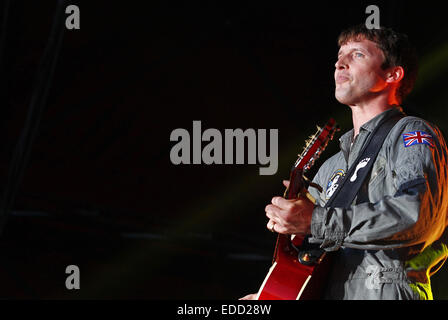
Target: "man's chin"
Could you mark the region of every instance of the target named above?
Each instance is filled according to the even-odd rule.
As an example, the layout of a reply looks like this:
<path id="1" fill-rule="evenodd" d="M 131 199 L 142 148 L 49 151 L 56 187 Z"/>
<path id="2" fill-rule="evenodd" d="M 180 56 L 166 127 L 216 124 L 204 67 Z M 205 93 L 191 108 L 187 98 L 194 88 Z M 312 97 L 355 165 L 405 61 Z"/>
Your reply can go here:
<path id="1" fill-rule="evenodd" d="M 350 99 L 349 101 L 348 97 L 337 95 L 339 94 L 335 94 L 335 97 L 338 102 L 345 105 L 349 105 L 350 103 Z"/>

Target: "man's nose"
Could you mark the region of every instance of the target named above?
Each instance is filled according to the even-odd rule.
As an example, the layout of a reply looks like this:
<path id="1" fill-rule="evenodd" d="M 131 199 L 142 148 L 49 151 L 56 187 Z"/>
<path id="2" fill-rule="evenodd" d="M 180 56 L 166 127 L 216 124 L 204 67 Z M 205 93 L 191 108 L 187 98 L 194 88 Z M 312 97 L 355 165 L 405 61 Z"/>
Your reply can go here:
<path id="1" fill-rule="evenodd" d="M 335 64 L 335 68 L 338 70 L 348 69 L 348 65 L 345 61 L 343 57 L 342 57 L 340 58 L 339 58 Z"/>

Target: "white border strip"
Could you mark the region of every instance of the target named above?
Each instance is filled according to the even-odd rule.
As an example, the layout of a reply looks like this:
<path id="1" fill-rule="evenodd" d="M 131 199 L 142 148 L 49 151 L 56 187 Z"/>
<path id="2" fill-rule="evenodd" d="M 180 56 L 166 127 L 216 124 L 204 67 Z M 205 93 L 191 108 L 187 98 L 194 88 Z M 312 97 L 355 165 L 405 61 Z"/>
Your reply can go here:
<path id="1" fill-rule="evenodd" d="M 297 300 L 299 300 L 304 290 L 307 286 L 308 283 L 311 278 L 311 275 L 308 276 L 308 277 L 302 286 L 302 287 L 296 299 Z"/>
<path id="2" fill-rule="evenodd" d="M 271 274 L 275 268 L 277 264 L 277 262 L 274 262 L 272 266 L 271 266 L 269 271 L 262 284 L 256 297 L 256 300 L 259 300 L 260 295 L 263 290 L 265 285 Z"/>

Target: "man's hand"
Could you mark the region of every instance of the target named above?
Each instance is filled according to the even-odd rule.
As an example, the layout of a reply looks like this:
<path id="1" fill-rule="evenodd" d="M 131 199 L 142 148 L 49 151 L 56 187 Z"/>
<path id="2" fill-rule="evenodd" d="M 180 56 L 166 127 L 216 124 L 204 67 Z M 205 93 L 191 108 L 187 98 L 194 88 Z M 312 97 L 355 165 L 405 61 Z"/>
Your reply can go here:
<path id="1" fill-rule="evenodd" d="M 252 293 L 254 294 L 250 294 L 243 297 L 238 300 L 256 300 L 257 294 L 258 293 Z"/>
<path id="2" fill-rule="evenodd" d="M 271 231 L 274 231 L 283 234 L 295 234 L 306 235 L 311 233 L 311 225 L 312 213 L 315 206 L 314 203 L 304 196 L 300 195 L 297 199 L 288 200 L 281 197 L 274 197 L 271 204 L 267 205 L 265 209 L 266 215 L 270 220 L 267 224 L 267 228 Z M 283 181 L 283 183 L 287 188 L 289 185 L 289 181 Z"/>

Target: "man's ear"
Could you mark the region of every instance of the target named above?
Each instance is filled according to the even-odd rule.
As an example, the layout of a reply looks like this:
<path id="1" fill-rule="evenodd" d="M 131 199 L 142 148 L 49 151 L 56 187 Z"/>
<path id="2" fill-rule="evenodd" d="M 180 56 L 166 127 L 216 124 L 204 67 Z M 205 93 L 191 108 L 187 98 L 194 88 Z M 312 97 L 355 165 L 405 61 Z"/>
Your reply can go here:
<path id="1" fill-rule="evenodd" d="M 401 81 L 403 79 L 404 75 L 404 70 L 401 66 L 398 66 L 390 68 L 386 75 L 386 82 L 391 83 L 397 83 Z"/>

